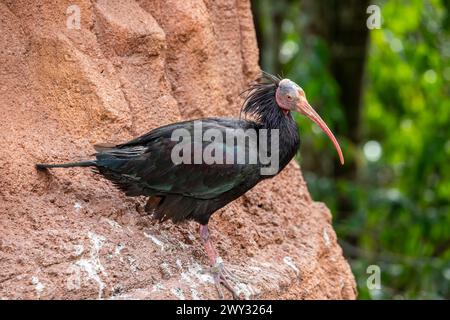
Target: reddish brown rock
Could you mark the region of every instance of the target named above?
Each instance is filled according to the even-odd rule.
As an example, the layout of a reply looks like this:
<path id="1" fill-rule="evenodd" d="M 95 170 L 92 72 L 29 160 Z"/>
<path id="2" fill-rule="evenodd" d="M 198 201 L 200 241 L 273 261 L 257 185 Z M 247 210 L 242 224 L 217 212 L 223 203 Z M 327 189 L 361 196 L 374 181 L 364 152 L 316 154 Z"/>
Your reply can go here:
<path id="1" fill-rule="evenodd" d="M 81 13 L 80 30 L 67 28 L 67 11 L 70 1 L 40 1 L 7 0 L 0 3 L 0 164 L 0 298 L 22 299 L 164 298 L 209 299 L 217 297 L 206 268 L 207 260 L 197 235 L 197 226 L 193 223 L 178 225 L 155 223 L 142 213 L 143 199 L 127 199 L 106 181 L 84 169 L 54 170 L 50 175 L 34 170 L 34 163 L 86 159 L 93 151 L 91 143 L 124 141 L 165 123 L 201 116 L 237 116 L 242 102 L 239 94 L 258 73 L 257 50 L 251 14 L 248 1 L 205 1 L 199 0 L 171 1 L 77 1 Z M 297 165 L 292 163 L 278 177 L 260 184 L 255 189 L 214 215 L 211 222 L 212 237 L 228 266 L 245 282 L 238 285 L 240 292 L 249 298 L 300 299 L 355 299 L 355 283 L 331 225 L 331 214 L 324 205 L 312 201 Z"/>

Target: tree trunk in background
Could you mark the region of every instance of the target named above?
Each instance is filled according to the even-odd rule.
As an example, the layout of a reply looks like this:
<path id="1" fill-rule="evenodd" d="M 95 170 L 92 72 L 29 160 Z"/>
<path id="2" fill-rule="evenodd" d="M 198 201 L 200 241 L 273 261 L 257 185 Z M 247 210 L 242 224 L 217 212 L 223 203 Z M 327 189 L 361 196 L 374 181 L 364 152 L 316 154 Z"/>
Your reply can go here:
<path id="1" fill-rule="evenodd" d="M 282 24 L 288 1 L 275 1 L 269 6 L 259 5 L 259 0 L 251 0 L 254 14 L 254 22 L 256 26 L 256 35 L 258 44 L 260 47 L 259 55 L 260 65 L 264 66 L 265 71 L 276 74 L 281 71 L 281 64 L 279 58 L 279 54 L 283 40 L 282 35 Z M 266 20 L 264 24 L 260 17 L 266 16 L 271 17 Z"/>
<path id="2" fill-rule="evenodd" d="M 360 128 L 361 104 L 364 68 L 368 45 L 368 29 L 365 24 L 368 17 L 366 10 L 369 4 L 368 0 L 348 0 L 344 1 L 338 0 L 302 0 L 302 10 L 310 17 L 306 32 L 323 38 L 329 46 L 331 57 L 330 69 L 340 89 L 339 100 L 341 104 L 345 119 L 344 125 L 336 130 L 341 135 L 347 137 L 356 147 L 361 143 Z M 334 172 L 335 178 L 356 179 L 357 168 L 355 161 L 348 161 L 345 166 L 335 165 Z M 344 196 L 339 199 L 339 211 L 341 217 L 353 211 L 349 200 Z"/>

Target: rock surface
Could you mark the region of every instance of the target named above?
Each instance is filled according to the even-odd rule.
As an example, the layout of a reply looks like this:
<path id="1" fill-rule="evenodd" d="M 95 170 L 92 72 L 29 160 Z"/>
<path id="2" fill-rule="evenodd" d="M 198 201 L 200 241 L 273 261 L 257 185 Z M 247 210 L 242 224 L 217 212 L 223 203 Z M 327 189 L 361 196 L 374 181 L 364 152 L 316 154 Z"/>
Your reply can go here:
<path id="1" fill-rule="evenodd" d="M 126 0 L 77 1 L 74 8 L 71 1 L 43 1 L 5 0 L 0 3 L 0 164 L 0 298 L 13 299 L 109 299 L 213 299 L 217 296 L 206 267 L 207 260 L 198 237 L 196 223 L 177 225 L 156 223 L 143 213 L 143 199 L 127 199 L 106 181 L 84 169 L 54 170 L 49 174 L 37 172 L 33 163 L 87 159 L 93 152 L 92 143 L 124 141 L 158 126 L 183 119 L 205 116 L 237 116 L 242 102 L 239 94 L 259 72 L 257 61 L 258 54 L 249 1 L 173 0 L 166 1 Z M 291 299 L 355 299 L 355 281 L 331 226 L 331 214 L 323 204 L 312 201 L 297 165 L 293 162 L 278 177 L 260 184 L 249 193 L 213 215 L 210 225 L 212 237 L 229 268 L 245 281 L 236 285 L 246 298 Z M 77 30 L 77 9 L 81 14 Z"/>

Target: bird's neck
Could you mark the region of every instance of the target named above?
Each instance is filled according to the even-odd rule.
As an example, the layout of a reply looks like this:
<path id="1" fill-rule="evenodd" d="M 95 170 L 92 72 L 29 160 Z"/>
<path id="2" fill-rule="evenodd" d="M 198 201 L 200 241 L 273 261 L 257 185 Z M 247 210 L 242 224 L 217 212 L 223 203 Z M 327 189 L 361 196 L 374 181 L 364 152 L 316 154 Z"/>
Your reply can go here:
<path id="1" fill-rule="evenodd" d="M 272 133 L 274 129 L 278 129 L 278 133 L 279 141 L 278 145 L 279 151 L 279 168 L 278 172 L 282 170 L 290 161 L 295 155 L 299 148 L 300 144 L 300 139 L 297 126 L 290 112 L 285 113 L 280 110 L 275 110 L 279 112 L 274 115 L 270 115 L 270 114 L 265 117 L 261 117 L 262 128 L 268 129 L 269 141 L 271 141 Z"/>

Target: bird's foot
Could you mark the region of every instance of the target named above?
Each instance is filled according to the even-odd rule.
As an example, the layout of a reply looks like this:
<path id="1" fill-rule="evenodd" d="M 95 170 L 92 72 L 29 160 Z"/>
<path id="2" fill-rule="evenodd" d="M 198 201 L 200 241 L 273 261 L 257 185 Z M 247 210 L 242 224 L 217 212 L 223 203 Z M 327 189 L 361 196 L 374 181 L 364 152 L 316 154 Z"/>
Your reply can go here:
<path id="1" fill-rule="evenodd" d="M 240 281 L 224 266 L 223 261 L 220 257 L 217 257 L 215 265 L 211 267 L 211 271 L 215 284 L 219 296 L 219 300 L 224 298 L 222 287 L 223 285 L 232 295 L 234 300 L 238 300 L 241 298 L 232 285 Z"/>
<path id="2" fill-rule="evenodd" d="M 244 282 L 236 277 L 230 272 L 226 269 L 221 258 L 217 254 L 209 237 L 209 231 L 207 225 L 200 225 L 200 234 L 201 238 L 204 242 L 205 250 L 209 258 L 210 263 L 212 267 L 210 269 L 214 280 L 217 291 L 220 299 L 223 299 L 224 297 L 222 290 L 223 285 L 232 295 L 234 299 L 240 299 L 240 297 L 230 283 L 236 284 Z"/>

